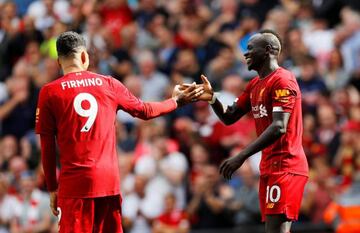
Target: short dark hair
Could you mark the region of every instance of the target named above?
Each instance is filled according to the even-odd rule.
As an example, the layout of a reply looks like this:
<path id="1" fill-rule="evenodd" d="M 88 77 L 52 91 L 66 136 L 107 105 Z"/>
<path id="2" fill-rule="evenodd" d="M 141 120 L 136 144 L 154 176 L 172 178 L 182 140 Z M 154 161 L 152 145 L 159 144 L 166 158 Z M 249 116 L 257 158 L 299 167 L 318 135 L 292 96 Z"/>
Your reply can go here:
<path id="1" fill-rule="evenodd" d="M 77 52 L 78 47 L 86 47 L 86 45 L 85 41 L 83 37 L 77 33 L 73 31 L 68 31 L 60 34 L 56 42 L 56 44 L 57 52 L 59 57 L 67 57 L 72 55 Z"/>
<path id="2" fill-rule="evenodd" d="M 281 38 L 279 35 L 279 34 L 274 31 L 270 29 L 262 29 L 264 30 L 260 30 L 259 33 L 262 34 L 271 34 L 277 38 L 279 43 L 280 48 L 279 49 L 281 50 L 283 46 L 283 44 Z"/>

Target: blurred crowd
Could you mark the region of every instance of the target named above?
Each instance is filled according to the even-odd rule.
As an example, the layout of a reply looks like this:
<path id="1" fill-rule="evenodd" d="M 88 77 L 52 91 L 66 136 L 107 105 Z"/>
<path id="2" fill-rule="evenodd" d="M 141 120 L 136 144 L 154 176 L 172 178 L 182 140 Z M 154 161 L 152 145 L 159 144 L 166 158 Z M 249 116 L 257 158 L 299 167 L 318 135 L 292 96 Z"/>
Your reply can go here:
<path id="1" fill-rule="evenodd" d="M 249 38 L 261 28 L 273 29 L 281 36 L 283 47 L 279 64 L 295 73 L 302 91 L 304 127 L 303 143 L 310 167 L 310 176 L 305 192 L 299 221 L 317 224 L 326 222 L 339 232 L 349 232 L 350 226 L 360 231 L 360 2 L 348 0 L 95 0 L 0 0 L 0 233 L 57 232 L 57 219 L 51 215 L 40 160 L 39 138 L 34 134 L 35 112 L 39 90 L 43 85 L 60 77 L 55 42 L 60 32 L 71 30 L 81 33 L 86 40 L 90 57 L 90 70 L 111 76 L 123 82 L 129 90 L 144 101 L 158 101 L 169 97 L 175 84 L 200 82 L 200 75 L 205 74 L 218 92 L 222 103 L 229 105 L 243 92 L 246 83 L 257 74 L 247 70 L 243 56 Z M 259 164 L 261 153 L 254 155 L 240 168 L 229 182 L 222 180 L 218 172 L 218 165 L 225 158 L 234 155 L 256 138 L 253 119 L 250 114 L 231 126 L 223 126 L 206 102 L 198 102 L 183 107 L 168 115 L 149 121 L 136 120 L 126 113 L 119 110 L 116 124 L 123 203 L 122 211 L 124 231 L 130 233 L 186 233 L 193 229 L 213 229 L 260 223 L 258 196 Z"/>

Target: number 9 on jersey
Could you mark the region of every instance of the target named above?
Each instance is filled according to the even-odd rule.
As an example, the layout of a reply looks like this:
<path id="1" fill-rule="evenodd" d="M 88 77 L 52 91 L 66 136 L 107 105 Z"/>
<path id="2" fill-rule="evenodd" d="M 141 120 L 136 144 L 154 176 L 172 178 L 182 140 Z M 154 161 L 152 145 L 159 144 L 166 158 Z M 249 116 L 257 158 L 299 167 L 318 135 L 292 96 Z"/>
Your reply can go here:
<path id="1" fill-rule="evenodd" d="M 83 127 L 82 126 L 81 132 L 88 132 L 91 128 L 95 121 L 97 115 L 98 109 L 98 105 L 96 100 L 94 96 L 88 93 L 79 93 L 75 98 L 73 104 L 75 110 L 77 114 L 83 117 L 87 117 L 88 119 Z M 82 106 L 82 102 L 85 101 L 85 100 L 89 102 L 90 106 L 89 109 L 84 109 Z"/>

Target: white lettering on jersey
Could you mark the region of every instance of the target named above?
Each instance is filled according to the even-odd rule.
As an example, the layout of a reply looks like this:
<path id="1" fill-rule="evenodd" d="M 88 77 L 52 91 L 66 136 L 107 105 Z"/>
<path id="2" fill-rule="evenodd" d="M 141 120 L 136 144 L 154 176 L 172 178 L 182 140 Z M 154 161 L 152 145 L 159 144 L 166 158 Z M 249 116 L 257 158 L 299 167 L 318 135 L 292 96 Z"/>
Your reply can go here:
<path id="1" fill-rule="evenodd" d="M 283 108 L 280 106 L 274 106 L 273 108 L 273 112 L 284 112 Z"/>
<path id="2" fill-rule="evenodd" d="M 61 82 L 61 86 L 64 91 L 67 88 L 87 87 L 88 86 L 102 86 L 103 82 L 100 78 L 87 78 L 89 79 L 73 80 L 65 81 Z"/>
<path id="3" fill-rule="evenodd" d="M 262 103 L 261 105 L 257 105 L 252 107 L 253 115 L 255 119 L 260 118 L 267 116 L 268 116 L 268 114 L 266 108 Z"/>

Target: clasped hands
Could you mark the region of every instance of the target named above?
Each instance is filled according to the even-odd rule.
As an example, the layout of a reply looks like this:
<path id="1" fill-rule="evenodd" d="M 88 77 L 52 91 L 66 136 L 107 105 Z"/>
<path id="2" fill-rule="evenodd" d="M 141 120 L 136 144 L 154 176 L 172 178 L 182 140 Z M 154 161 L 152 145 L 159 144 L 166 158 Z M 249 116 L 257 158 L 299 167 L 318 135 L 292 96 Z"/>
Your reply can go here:
<path id="1" fill-rule="evenodd" d="M 200 101 L 198 100 L 206 101 L 210 101 L 212 98 L 214 93 L 210 83 L 206 77 L 207 76 L 201 75 L 201 78 L 203 83 L 199 84 L 194 83 L 190 84 L 186 84 L 176 85 L 173 91 L 172 96 L 180 106 L 193 102 Z"/>
<path id="2" fill-rule="evenodd" d="M 181 105 L 201 100 L 202 101 L 211 101 L 213 97 L 214 93 L 213 89 L 211 85 L 206 76 L 201 75 L 202 83 L 197 85 L 195 82 L 191 84 L 183 84 L 175 86 L 173 94 L 173 98 L 176 98 L 177 103 Z M 244 163 L 246 156 L 242 151 L 237 155 L 229 158 L 223 161 L 220 166 L 219 172 L 226 180 L 230 180 L 234 172 Z"/>

